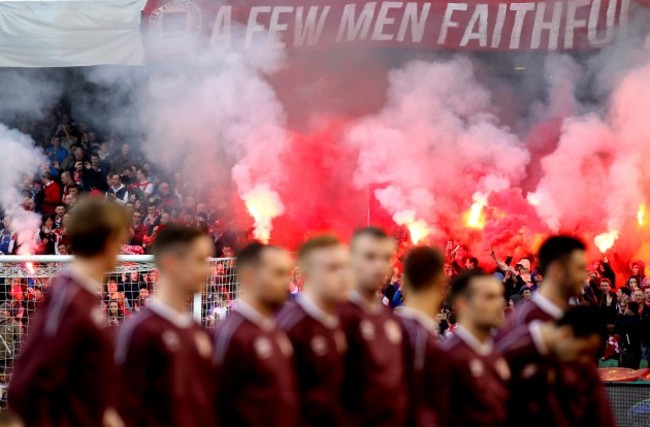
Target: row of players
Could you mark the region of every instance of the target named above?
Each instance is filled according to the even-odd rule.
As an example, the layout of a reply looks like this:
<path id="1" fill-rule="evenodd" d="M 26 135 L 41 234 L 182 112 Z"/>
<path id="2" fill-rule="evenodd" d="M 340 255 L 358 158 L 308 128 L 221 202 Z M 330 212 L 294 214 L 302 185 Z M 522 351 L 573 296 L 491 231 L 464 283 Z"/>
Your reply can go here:
<path id="1" fill-rule="evenodd" d="M 320 236 L 305 242 L 297 256 L 305 281 L 304 290 L 295 303 L 284 305 L 292 268 L 291 256 L 282 248 L 254 243 L 242 250 L 235 263 L 242 294 L 238 307 L 211 337 L 186 314 L 187 298 L 200 290 L 210 271 L 207 259 L 213 252 L 211 240 L 197 229 L 171 225 L 160 232 L 152 248 L 160 277 L 156 295 L 146 309 L 127 321 L 113 341 L 98 302 L 102 276 L 114 268 L 128 222 L 119 206 L 86 199 L 71 212 L 70 241 L 76 257 L 70 268 L 54 279 L 18 361 L 8 391 L 9 405 L 28 426 L 271 426 L 486 426 L 613 426 L 614 420 L 593 362 L 606 330 L 594 312 L 584 307 L 568 309 L 568 299 L 581 289 L 586 273 L 585 246 L 570 237 L 552 237 L 540 248 L 539 267 L 545 279 L 534 299 L 517 310 L 503 327 L 504 298 L 501 284 L 487 274 L 473 270 L 455 279 L 447 292 L 443 256 L 431 247 L 414 248 L 404 262 L 406 307 L 394 314 L 379 303 L 378 292 L 389 270 L 394 243 L 382 230 L 368 227 L 355 233 L 349 248 L 334 237 Z M 454 307 L 460 325 L 440 349 L 433 321 L 447 293 Z M 501 327 L 496 345 L 493 341 L 494 329 Z"/>

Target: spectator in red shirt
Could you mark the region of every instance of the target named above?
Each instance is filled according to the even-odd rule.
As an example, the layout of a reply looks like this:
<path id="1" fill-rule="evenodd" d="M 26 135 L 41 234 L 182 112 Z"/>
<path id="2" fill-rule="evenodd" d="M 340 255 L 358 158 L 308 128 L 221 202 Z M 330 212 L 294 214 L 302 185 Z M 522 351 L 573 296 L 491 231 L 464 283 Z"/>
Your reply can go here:
<path id="1" fill-rule="evenodd" d="M 43 186 L 44 197 L 42 207 L 42 212 L 45 214 L 51 215 L 55 214 L 56 205 L 57 207 L 61 202 L 61 191 L 59 185 L 53 181 L 50 173 L 46 172 L 43 175 L 41 179 Z"/>
<path id="2" fill-rule="evenodd" d="M 70 233 L 71 246 L 76 256 L 70 269 L 57 276 L 49 287 L 45 300 L 34 322 L 16 365 L 8 391 L 9 407 L 20 415 L 28 426 L 78 426 L 82 427 L 117 426 L 122 424 L 112 404 L 116 394 L 112 339 L 107 327 L 106 317 L 99 306 L 102 277 L 114 268 L 123 242 L 127 235 L 128 219 L 121 207 L 96 200 L 86 200 L 77 206 L 72 213 Z"/>
<path id="3" fill-rule="evenodd" d="M 138 212 L 139 211 L 134 211 L 132 215 L 131 236 L 131 245 L 138 245 L 143 246 L 143 240 L 145 236 L 147 231 L 146 227 L 142 224 L 142 213 Z"/>
<path id="4" fill-rule="evenodd" d="M 119 394 L 120 410 L 127 427 L 216 426 L 211 337 L 187 314 L 186 302 L 190 296 L 201 290 L 210 273 L 208 259 L 214 250 L 212 240 L 198 229 L 172 225 L 161 232 L 153 248 L 156 265 L 161 273 L 156 295 L 146 309 L 130 320 L 119 332 L 115 358 L 121 373 L 123 388 Z"/>

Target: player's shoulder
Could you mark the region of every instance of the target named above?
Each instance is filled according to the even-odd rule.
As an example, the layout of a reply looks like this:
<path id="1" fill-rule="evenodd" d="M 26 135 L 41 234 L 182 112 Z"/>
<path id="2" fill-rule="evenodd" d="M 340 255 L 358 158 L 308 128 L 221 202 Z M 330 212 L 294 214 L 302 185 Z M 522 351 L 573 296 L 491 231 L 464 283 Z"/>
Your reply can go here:
<path id="1" fill-rule="evenodd" d="M 519 326 L 512 327 L 501 335 L 496 343 L 496 348 L 501 354 L 508 355 L 514 354 L 534 348 L 534 341 L 530 331 L 531 325 L 529 324 L 523 324 Z"/>
<path id="2" fill-rule="evenodd" d="M 246 318 L 235 310 L 228 317 L 228 318 L 217 327 L 214 332 L 213 341 L 215 347 L 214 352 L 215 362 L 221 362 L 225 358 L 226 354 L 238 346 L 242 346 L 251 339 L 251 333 L 247 327 L 247 322 Z"/>
<path id="3" fill-rule="evenodd" d="M 307 315 L 303 307 L 298 304 L 294 302 L 289 302 L 281 310 L 276 317 L 276 321 L 279 328 L 288 333 L 296 328 L 303 321 L 307 319 Z"/>
<path id="4" fill-rule="evenodd" d="M 146 308 L 126 320 L 118 332 L 118 337 L 126 335 L 134 335 L 143 336 L 154 335 L 159 332 L 162 328 L 161 322 L 156 317 L 152 311 Z"/>
<path id="5" fill-rule="evenodd" d="M 451 356 L 456 356 L 462 353 L 464 345 L 463 341 L 455 334 L 451 333 L 448 337 L 444 339 L 440 345 L 440 349 L 446 353 Z"/>

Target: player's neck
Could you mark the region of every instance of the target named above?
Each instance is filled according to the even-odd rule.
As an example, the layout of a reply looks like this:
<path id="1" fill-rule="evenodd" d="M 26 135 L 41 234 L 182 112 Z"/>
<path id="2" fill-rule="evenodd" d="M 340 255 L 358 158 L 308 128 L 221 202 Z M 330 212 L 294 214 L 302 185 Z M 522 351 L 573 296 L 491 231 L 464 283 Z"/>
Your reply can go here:
<path id="1" fill-rule="evenodd" d="M 102 292 L 102 286 L 101 284 L 106 273 L 103 259 L 95 258 L 75 258 L 71 266 L 72 270 L 77 272 L 93 280 L 98 286 L 98 292 Z"/>
<path id="2" fill-rule="evenodd" d="M 187 295 L 176 286 L 167 278 L 161 275 L 156 290 L 156 298 L 170 308 L 179 313 L 186 313 L 186 305 Z"/>
<path id="3" fill-rule="evenodd" d="M 256 298 L 246 294 L 243 294 L 241 298 L 242 302 L 246 303 L 261 315 L 269 319 L 273 319 L 274 309 L 263 303 Z"/>
<path id="4" fill-rule="evenodd" d="M 303 288 L 303 295 L 311 301 L 320 309 L 324 312 L 330 315 L 336 315 L 336 305 L 330 304 L 322 298 L 321 298 L 313 291 L 311 286 L 308 285 Z"/>
<path id="5" fill-rule="evenodd" d="M 371 306 L 378 304 L 377 292 L 373 290 L 370 290 L 357 286 L 355 290 L 362 298 L 364 302 Z"/>
<path id="6" fill-rule="evenodd" d="M 434 298 L 424 295 L 412 294 L 412 298 L 406 299 L 405 304 L 408 308 L 419 312 L 424 314 L 428 317 L 435 321 L 441 302 Z"/>
<path id="7" fill-rule="evenodd" d="M 471 334 L 476 340 L 482 344 L 485 344 L 490 338 L 490 328 L 484 328 L 474 324 L 467 322 L 460 325 Z"/>
<path id="8" fill-rule="evenodd" d="M 567 298 L 559 292 L 559 287 L 557 284 L 543 281 L 538 292 L 538 294 L 544 297 L 558 307 L 564 310 L 564 309 L 568 308 L 568 298 Z"/>

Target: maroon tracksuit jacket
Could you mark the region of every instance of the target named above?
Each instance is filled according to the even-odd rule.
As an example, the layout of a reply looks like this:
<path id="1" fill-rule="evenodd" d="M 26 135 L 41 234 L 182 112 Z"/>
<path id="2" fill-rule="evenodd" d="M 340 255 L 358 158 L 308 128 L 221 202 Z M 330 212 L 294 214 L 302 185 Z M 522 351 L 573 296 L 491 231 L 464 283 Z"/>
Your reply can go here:
<path id="1" fill-rule="evenodd" d="M 438 346 L 435 332 L 436 324 L 424 315 L 406 307 L 401 307 L 396 310 L 403 330 L 405 354 L 405 368 L 406 383 L 408 387 L 408 416 L 407 425 L 415 427 L 446 427 L 448 422 L 450 382 L 449 369 L 449 362 L 446 356 Z"/>
<path id="2" fill-rule="evenodd" d="M 110 399 L 115 396 L 115 368 L 113 362 L 113 344 L 106 318 L 99 305 L 99 285 L 90 279 L 71 272 L 65 272 L 53 279 L 43 304 L 30 329 L 30 333 L 15 366 L 8 392 L 9 405 L 24 421 L 27 427 L 35 426 L 42 427 L 101 427 L 104 413 L 111 404 Z"/>
<path id="3" fill-rule="evenodd" d="M 509 364 L 512 377 L 509 385 L 510 397 L 508 408 L 508 426 L 515 427 L 524 425 L 528 427 L 572 427 L 569 418 L 560 404 L 561 388 L 560 376 L 562 369 L 561 365 L 551 358 L 541 339 L 539 329 L 540 321 L 535 321 L 513 330 L 501 338 L 497 345 L 497 349 L 502 353 Z"/>
<path id="4" fill-rule="evenodd" d="M 345 424 L 352 427 L 364 426 L 383 427 L 401 426 L 405 424 L 407 408 L 402 333 L 396 318 L 387 308 L 379 304 L 369 308 L 358 293 L 353 293 L 349 301 L 340 308 L 340 321 L 347 340 L 347 352 L 344 360 L 345 368 L 343 392 L 344 420 Z"/>
<path id="5" fill-rule="evenodd" d="M 294 360 L 298 383 L 300 404 L 301 424 L 307 426 L 335 427 L 342 425 L 342 408 L 341 397 L 343 378 L 343 357 L 346 347 L 345 336 L 339 326 L 338 318 L 329 315 L 316 306 L 309 298 L 303 295 L 298 297 L 296 304 L 288 304 L 278 316 L 278 325 L 287 334 L 294 348 Z"/>
<path id="6" fill-rule="evenodd" d="M 557 385 L 558 400 L 562 406 L 562 411 L 570 422 L 572 427 L 610 427 L 616 425 L 614 416 L 604 387 L 598 375 L 596 363 L 588 365 L 568 364 L 563 366 L 558 381 L 561 383 Z M 507 319 L 506 325 L 499 335 L 498 342 L 502 341 L 506 336 L 522 326 L 527 325 L 534 321 L 549 322 L 559 319 L 563 314 L 563 310 L 538 293 L 531 300 L 524 303 Z"/>
<path id="7" fill-rule="evenodd" d="M 507 363 L 495 349 L 491 343 L 481 344 L 467 331 L 460 325 L 454 331 L 453 335 L 444 342 L 443 348 L 450 361 L 449 373 L 452 379 L 451 392 L 449 396 L 450 414 L 449 427 L 501 427 L 505 425 L 507 415 L 506 410 L 508 397 L 507 382 L 509 378 L 509 371 Z"/>
<path id="8" fill-rule="evenodd" d="M 187 315 L 181 315 L 154 298 L 148 306 L 124 324 L 118 335 L 115 354 L 115 361 L 120 372 L 122 386 L 119 395 L 119 411 L 127 427 L 190 426 L 214 427 L 216 423 L 214 403 L 214 374 L 212 342 L 209 335 Z"/>
<path id="9" fill-rule="evenodd" d="M 265 318 L 246 303 L 240 302 L 238 307 L 216 331 L 214 358 L 217 369 L 217 395 L 216 399 L 217 413 L 220 426 L 233 427 L 297 427 L 299 413 L 296 381 L 292 356 L 293 350 L 290 342 L 285 333 L 276 327 L 274 322 Z"/>

